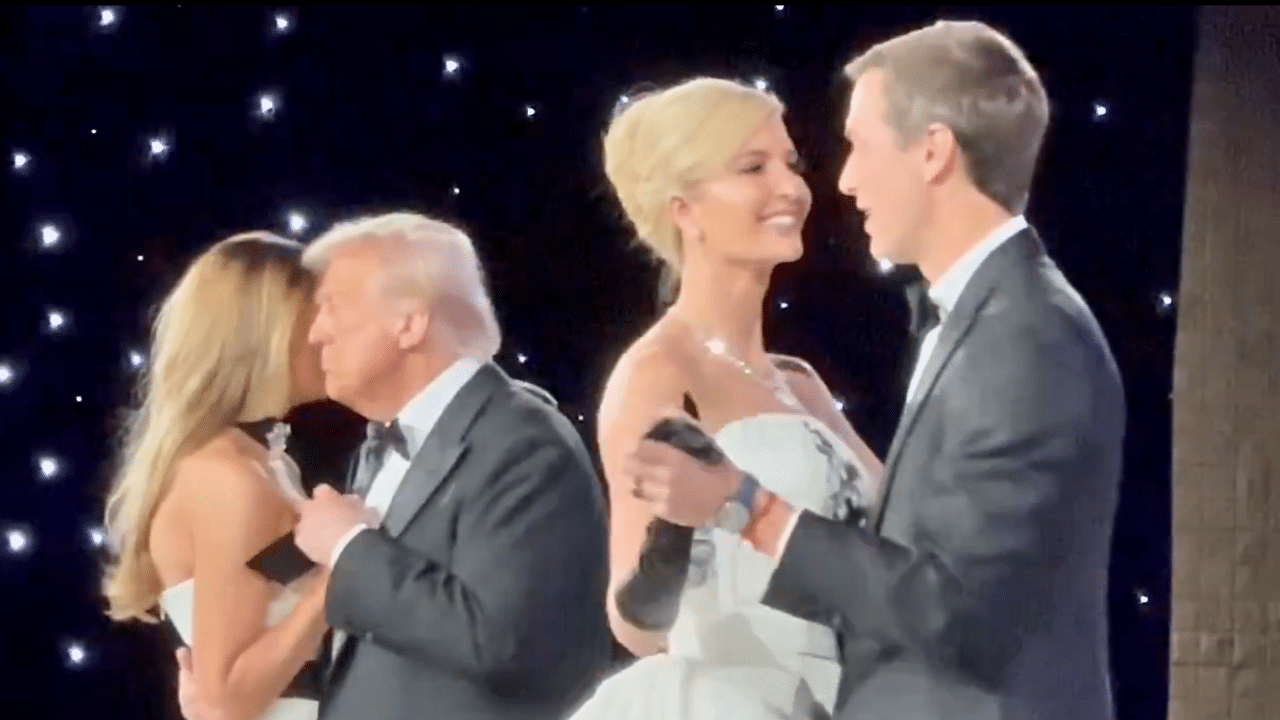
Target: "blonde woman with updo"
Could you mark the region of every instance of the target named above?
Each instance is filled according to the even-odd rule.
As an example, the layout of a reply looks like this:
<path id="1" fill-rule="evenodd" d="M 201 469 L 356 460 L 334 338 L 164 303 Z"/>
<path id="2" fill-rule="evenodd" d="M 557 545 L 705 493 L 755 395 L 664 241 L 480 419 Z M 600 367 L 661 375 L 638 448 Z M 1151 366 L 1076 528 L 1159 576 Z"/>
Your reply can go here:
<path id="1" fill-rule="evenodd" d="M 161 305 L 153 330 L 149 363 L 139 388 L 140 406 L 133 415 L 107 507 L 107 528 L 116 556 L 104 586 L 111 617 L 117 621 L 166 621 L 190 650 L 197 685 L 204 696 L 216 698 L 234 720 L 314 720 L 318 714 L 318 687 L 314 664 L 326 627 L 323 614 L 326 582 L 320 569 L 282 588 L 248 567 L 247 562 L 294 526 L 295 515 L 283 492 L 272 482 L 266 437 L 291 407 L 324 398 L 324 382 L 316 352 L 306 342 L 313 314 L 314 279 L 301 263 L 302 245 L 267 233 L 246 233 L 219 242 L 196 259 Z"/>
<path id="2" fill-rule="evenodd" d="M 714 439 L 716 446 L 763 485 L 795 505 L 836 519 L 858 511 L 875 497 L 883 466 L 837 409 L 829 390 L 806 361 L 768 352 L 761 318 L 774 267 L 802 257 L 802 230 L 812 202 L 779 100 L 774 95 L 728 80 L 699 78 L 632 100 L 615 117 L 604 139 L 605 172 L 639 240 L 678 282 L 673 301 L 657 321 L 621 355 L 607 382 L 599 412 L 599 444 L 611 502 L 611 626 L 618 640 L 640 659 L 605 681 L 575 716 L 576 720 L 751 720 L 826 717 L 834 707 L 840 674 L 838 638 L 830 627 L 805 621 L 760 604 L 773 564 L 740 539 L 734 518 L 724 517 L 723 526 L 685 531 L 654 518 L 626 480 L 626 457 L 666 407 L 683 407 Z"/>

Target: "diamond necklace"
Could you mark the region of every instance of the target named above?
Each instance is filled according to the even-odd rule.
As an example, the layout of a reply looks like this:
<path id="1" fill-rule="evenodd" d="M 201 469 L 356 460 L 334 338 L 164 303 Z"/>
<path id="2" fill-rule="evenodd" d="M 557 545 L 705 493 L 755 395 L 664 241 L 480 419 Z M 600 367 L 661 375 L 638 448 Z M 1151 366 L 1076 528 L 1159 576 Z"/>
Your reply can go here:
<path id="1" fill-rule="evenodd" d="M 802 409 L 802 406 L 794 395 L 776 367 L 770 366 L 770 374 L 766 377 L 764 373 L 754 368 L 731 351 L 726 342 L 699 329 L 689 322 L 677 317 L 684 324 L 699 336 L 701 346 L 711 355 L 736 367 L 752 380 L 771 392 L 773 396 L 785 405 L 794 409 Z"/>

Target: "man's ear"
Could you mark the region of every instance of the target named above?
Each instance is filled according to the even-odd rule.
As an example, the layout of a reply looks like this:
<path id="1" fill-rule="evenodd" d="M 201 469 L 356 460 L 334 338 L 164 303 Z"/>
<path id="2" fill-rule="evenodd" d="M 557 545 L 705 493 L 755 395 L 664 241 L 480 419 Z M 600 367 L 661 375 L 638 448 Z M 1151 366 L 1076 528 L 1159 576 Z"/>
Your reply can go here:
<path id="1" fill-rule="evenodd" d="M 936 183 L 947 178 L 957 171 L 964 171 L 961 151 L 953 131 L 948 127 L 940 123 L 932 123 L 926 130 L 920 141 L 920 150 L 923 156 L 922 167 L 925 183 Z"/>
<path id="2" fill-rule="evenodd" d="M 415 309 L 401 316 L 396 332 L 399 348 L 406 350 L 420 346 L 426 341 L 432 313 L 424 309 Z"/>

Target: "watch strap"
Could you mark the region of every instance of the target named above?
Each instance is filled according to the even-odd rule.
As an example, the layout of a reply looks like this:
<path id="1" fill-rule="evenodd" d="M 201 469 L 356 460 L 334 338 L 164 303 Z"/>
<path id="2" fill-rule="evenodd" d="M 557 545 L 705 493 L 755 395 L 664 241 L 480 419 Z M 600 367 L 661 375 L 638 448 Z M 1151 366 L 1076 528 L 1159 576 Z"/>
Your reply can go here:
<path id="1" fill-rule="evenodd" d="M 753 474 L 744 471 L 742 474 L 742 480 L 734 499 L 746 509 L 749 518 L 754 514 L 755 506 L 760 484 L 757 479 Z"/>

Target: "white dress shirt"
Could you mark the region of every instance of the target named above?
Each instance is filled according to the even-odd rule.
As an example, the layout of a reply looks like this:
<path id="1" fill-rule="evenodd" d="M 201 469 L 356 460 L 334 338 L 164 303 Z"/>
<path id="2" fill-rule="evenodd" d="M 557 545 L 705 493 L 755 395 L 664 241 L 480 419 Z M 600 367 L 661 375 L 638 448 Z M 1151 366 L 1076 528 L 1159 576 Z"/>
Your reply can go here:
<path id="1" fill-rule="evenodd" d="M 907 394 L 908 401 L 914 399 L 921 375 L 937 343 L 938 335 L 945 320 L 974 274 L 986 258 L 1006 241 L 1027 227 L 1028 223 L 1021 214 L 1007 220 L 955 262 L 928 290 L 928 295 L 938 309 L 939 323 L 924 336 L 916 361 Z"/>
<path id="2" fill-rule="evenodd" d="M 1004 222 L 980 242 L 971 248 L 944 273 L 928 290 L 929 297 L 938 308 L 939 322 L 923 338 L 908 389 L 907 396 L 908 402 L 914 398 L 921 375 L 936 345 L 939 332 L 948 314 L 954 307 L 968 283 L 986 258 L 1006 241 L 1029 226 L 1023 215 L 1017 215 Z M 801 511 L 795 511 L 792 516 L 778 543 L 774 560 L 779 561 L 801 515 Z"/>
<path id="3" fill-rule="evenodd" d="M 396 417 L 405 438 L 409 459 L 387 447 L 383 464 L 371 484 L 365 497 L 365 506 L 376 511 L 379 517 L 384 516 L 414 457 L 446 408 L 460 390 L 475 374 L 482 365 L 479 361 L 469 358 L 458 360 L 429 384 L 405 406 Z M 358 525 L 341 538 L 331 553 L 329 567 L 334 567 L 343 550 L 357 534 L 370 528 Z"/>

